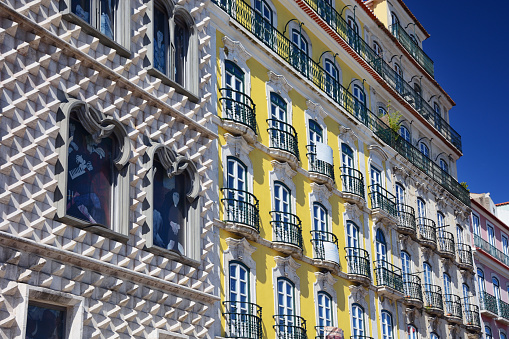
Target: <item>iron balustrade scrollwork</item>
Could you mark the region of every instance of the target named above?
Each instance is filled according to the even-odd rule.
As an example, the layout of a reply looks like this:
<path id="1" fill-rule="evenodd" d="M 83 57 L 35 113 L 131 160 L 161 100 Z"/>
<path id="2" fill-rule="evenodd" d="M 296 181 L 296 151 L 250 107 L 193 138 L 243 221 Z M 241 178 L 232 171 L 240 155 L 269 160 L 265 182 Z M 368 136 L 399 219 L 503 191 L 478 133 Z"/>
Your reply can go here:
<path id="1" fill-rule="evenodd" d="M 396 197 L 391 193 L 378 184 L 373 184 L 369 186 L 370 188 L 371 207 L 374 209 L 378 208 L 388 213 L 392 216 L 397 217 L 396 202 Z"/>
<path id="2" fill-rule="evenodd" d="M 480 319 L 481 319 L 479 311 L 479 307 L 475 305 L 469 303 L 469 304 L 465 305 L 465 324 L 468 326 L 479 328 L 481 327 L 481 323 Z"/>
<path id="3" fill-rule="evenodd" d="M 307 339 L 306 320 L 300 316 L 290 315 L 275 315 L 273 316 L 275 323 L 274 328 L 276 332 L 276 338 L 281 339 Z"/>
<path id="4" fill-rule="evenodd" d="M 441 252 L 445 252 L 453 255 L 455 254 L 455 250 L 454 237 L 452 233 L 445 231 L 444 232 L 442 228 L 439 228 L 437 232 L 438 234 L 438 243 L 439 249 Z"/>
<path id="5" fill-rule="evenodd" d="M 419 276 L 412 274 L 403 274 L 403 285 L 405 298 L 411 300 L 418 300 L 422 302 L 423 300 L 422 288 L 421 284 L 421 280 Z"/>
<path id="6" fill-rule="evenodd" d="M 292 154 L 299 159 L 299 155 L 297 133 L 293 127 L 289 124 L 276 119 L 267 119 L 267 123 L 269 124 L 269 128 L 267 130 L 269 134 L 270 140 L 270 147 L 276 149 L 286 151 Z"/>
<path id="7" fill-rule="evenodd" d="M 364 191 L 365 193 L 363 174 L 359 171 L 355 169 L 348 167 L 341 167 L 342 191 L 346 193 L 350 193 L 358 196 L 364 199 Z"/>
<path id="8" fill-rule="evenodd" d="M 241 190 L 229 188 L 222 188 L 223 197 L 221 201 L 224 207 L 224 212 L 223 221 L 228 222 L 239 223 L 251 227 L 259 233 L 260 216 L 259 215 L 259 200 L 251 193 Z"/>
<path id="9" fill-rule="evenodd" d="M 347 264 L 347 273 L 350 274 L 359 275 L 367 277 L 371 279 L 369 259 L 369 253 L 365 250 L 359 248 L 351 247 L 345 247 Z"/>
<path id="10" fill-rule="evenodd" d="M 397 225 L 399 229 L 403 229 L 411 232 L 415 235 L 417 227 L 415 215 L 415 211 L 413 207 L 403 204 L 397 204 L 396 206 L 398 217 L 398 223 Z"/>
<path id="11" fill-rule="evenodd" d="M 469 265 L 473 266 L 473 258 L 471 246 L 464 244 L 460 243 L 459 245 L 458 243 L 458 251 L 459 263 Z"/>
<path id="12" fill-rule="evenodd" d="M 424 306 L 427 308 L 431 308 L 436 309 L 443 310 L 443 306 L 442 289 L 440 286 L 429 284 L 423 284 L 424 290 L 425 302 Z"/>
<path id="13" fill-rule="evenodd" d="M 333 243 L 338 249 L 338 240 L 336 236 L 332 233 L 323 231 L 311 231 L 311 241 L 313 246 L 314 252 L 314 259 L 327 260 L 325 253 L 325 247 L 324 243 Z"/>
<path id="14" fill-rule="evenodd" d="M 462 308 L 461 299 L 459 296 L 452 294 L 444 294 L 445 312 L 446 315 L 452 317 L 461 318 L 462 316 Z"/>
<path id="15" fill-rule="evenodd" d="M 497 298 L 494 296 L 485 291 L 483 291 L 481 295 L 481 300 L 480 306 L 481 304 L 481 309 L 484 310 L 488 311 L 494 314 L 498 314 L 498 307 Z"/>
<path id="16" fill-rule="evenodd" d="M 307 155 L 309 162 L 309 172 L 313 172 L 328 176 L 330 178 L 333 180 L 335 179 L 334 170 L 334 166 L 322 160 L 318 159 L 316 151 L 316 145 L 306 145 L 308 151 Z"/>
<path id="17" fill-rule="evenodd" d="M 478 235 L 474 233 L 474 240 L 475 246 L 480 248 L 485 251 L 498 260 L 507 266 L 509 266 L 509 256 L 507 255 L 503 252 L 487 241 L 483 239 Z"/>
<path id="18" fill-rule="evenodd" d="M 426 218 L 422 217 L 418 217 L 417 219 L 419 231 L 419 236 L 421 240 L 431 242 L 435 244 L 436 244 L 437 240 L 437 237 L 436 224 L 433 220 Z"/>
<path id="19" fill-rule="evenodd" d="M 225 328 L 226 338 L 239 338 L 260 339 L 263 337 L 262 322 L 262 308 L 255 304 L 246 302 L 234 301 L 226 301 L 222 303 L 225 309 L 223 314 L 226 324 Z"/>
<path id="20" fill-rule="evenodd" d="M 221 97 L 219 99 L 223 111 L 222 118 L 224 120 L 229 120 L 249 127 L 256 135 L 256 120 L 255 105 L 250 97 L 240 91 L 227 88 L 220 88 Z"/>
<path id="21" fill-rule="evenodd" d="M 422 155 L 417 148 L 393 131 L 350 92 L 339 83 L 337 79 L 332 78 L 321 66 L 304 53 L 299 53 L 298 57 L 304 59 L 304 62 L 300 61 L 295 65 L 295 54 L 290 51 L 299 50 L 298 46 L 291 41 L 274 27 L 243 0 L 213 0 L 214 3 L 281 58 L 343 108 L 355 118 L 374 132 L 377 136 L 447 190 L 466 205 L 470 206 L 470 193 L 451 176 L 432 161 L 428 164 L 423 165 Z M 391 86 L 395 86 L 399 83 L 401 88 L 400 92 L 406 100 L 415 101 L 414 89 L 400 78 L 390 66 L 384 62 L 380 58 L 361 38 L 353 40 L 355 45 L 366 46 L 357 48 L 363 57 L 372 56 L 372 65 L 384 78 Z M 450 132 L 453 144 L 461 148 L 461 137 L 446 124 L 442 124 L 442 131 Z M 423 108 L 418 111 L 426 117 L 435 116 L 433 109 L 423 99 L 416 101 L 422 103 Z M 344 19 L 337 14 L 338 25 L 344 25 Z M 306 70 L 302 71 L 302 64 L 307 65 Z M 309 3 L 315 0 L 304 0 Z"/>
<path id="22" fill-rule="evenodd" d="M 400 292 L 404 293 L 403 284 L 402 273 L 401 269 L 390 263 L 384 260 L 374 260 L 375 269 L 374 270 L 375 274 L 376 286 L 383 286 L 388 287 Z"/>
<path id="23" fill-rule="evenodd" d="M 270 212 L 272 219 L 270 223 L 274 232 L 275 238 L 272 242 L 283 243 L 293 245 L 303 249 L 302 226 L 301 221 L 299 217 L 293 214 L 286 212 L 274 211 Z"/>

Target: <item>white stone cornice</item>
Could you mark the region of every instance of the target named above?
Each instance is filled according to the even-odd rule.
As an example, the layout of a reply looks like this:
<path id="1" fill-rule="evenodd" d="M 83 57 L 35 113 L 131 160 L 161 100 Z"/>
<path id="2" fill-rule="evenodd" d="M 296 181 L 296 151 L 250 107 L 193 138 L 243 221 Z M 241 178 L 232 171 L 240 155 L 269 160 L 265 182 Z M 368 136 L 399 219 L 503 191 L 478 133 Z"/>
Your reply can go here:
<path id="1" fill-rule="evenodd" d="M 331 197 L 332 193 L 325 185 L 323 185 L 315 183 L 311 183 L 312 192 L 315 196 L 317 201 L 319 202 L 326 201 Z"/>
<path id="2" fill-rule="evenodd" d="M 306 102 L 308 108 L 307 111 L 312 115 L 322 120 L 326 118 L 328 115 L 320 104 L 314 102 L 308 99 Z"/>
<path id="3" fill-rule="evenodd" d="M 249 154 L 254 148 L 247 143 L 243 137 L 239 136 L 234 136 L 228 133 L 224 134 L 226 141 L 230 148 L 234 147 L 233 148 L 237 157 L 240 153 L 241 150 L 244 154 Z"/>
<path id="4" fill-rule="evenodd" d="M 350 285 L 349 284 L 350 294 L 352 298 L 355 303 L 360 303 L 364 301 L 366 296 L 368 295 L 368 290 L 361 285 Z"/>
<path id="5" fill-rule="evenodd" d="M 244 46 L 243 46 L 241 42 L 233 40 L 227 36 L 224 36 L 222 40 L 225 47 L 225 53 L 228 57 L 230 59 L 236 62 L 242 61 L 244 63 L 253 56 L 249 53 L 248 53 Z"/>
<path id="6" fill-rule="evenodd" d="M 316 279 L 318 284 L 323 287 L 324 290 L 326 290 L 334 285 L 338 280 L 333 277 L 330 272 L 315 272 Z"/>
<path id="7" fill-rule="evenodd" d="M 228 249 L 237 260 L 242 260 L 246 257 L 246 253 L 249 257 L 256 251 L 256 247 L 250 245 L 248 241 L 244 238 L 240 239 L 228 238 L 225 241 L 228 246 Z"/>
<path id="8" fill-rule="evenodd" d="M 273 167 L 273 171 L 276 175 L 277 178 L 282 178 L 286 177 L 293 178 L 297 173 L 297 172 L 293 170 L 287 162 L 279 162 L 276 160 L 272 160 L 271 163 Z"/>
<path id="9" fill-rule="evenodd" d="M 383 148 L 378 145 L 374 145 L 376 144 L 372 145 L 369 145 L 368 148 L 369 151 L 378 153 L 383 161 L 387 161 L 389 158 L 388 154 L 383 150 Z"/>
<path id="10" fill-rule="evenodd" d="M 268 83 L 275 92 L 281 95 L 283 93 L 287 95 L 293 88 L 288 82 L 284 76 L 283 75 L 279 75 L 269 70 L 268 74 L 269 78 L 269 82 Z"/>

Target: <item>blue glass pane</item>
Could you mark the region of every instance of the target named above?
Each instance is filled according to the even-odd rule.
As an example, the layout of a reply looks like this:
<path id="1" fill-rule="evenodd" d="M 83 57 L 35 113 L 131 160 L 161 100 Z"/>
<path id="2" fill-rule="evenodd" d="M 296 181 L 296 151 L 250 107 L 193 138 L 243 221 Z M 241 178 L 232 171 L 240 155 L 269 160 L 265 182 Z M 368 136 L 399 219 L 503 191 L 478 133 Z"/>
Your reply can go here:
<path id="1" fill-rule="evenodd" d="M 25 338 L 30 339 L 42 339 L 46 338 L 57 339 L 63 339 L 65 334 L 64 332 L 65 328 L 65 311 L 51 309 L 44 307 L 40 307 L 32 305 L 28 305 L 28 310 L 26 330 L 26 334 Z"/>

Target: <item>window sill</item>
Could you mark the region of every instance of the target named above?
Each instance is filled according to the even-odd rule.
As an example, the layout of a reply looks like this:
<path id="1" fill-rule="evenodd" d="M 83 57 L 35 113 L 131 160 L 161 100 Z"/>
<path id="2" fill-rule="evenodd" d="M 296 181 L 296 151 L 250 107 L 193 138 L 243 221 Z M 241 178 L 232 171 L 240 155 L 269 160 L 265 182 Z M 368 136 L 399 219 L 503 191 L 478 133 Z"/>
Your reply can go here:
<path id="1" fill-rule="evenodd" d="M 130 238 L 125 235 L 109 229 L 104 226 L 100 226 L 96 224 L 92 224 L 74 217 L 67 215 L 57 220 L 76 227 L 90 232 L 96 234 L 103 236 L 106 238 L 126 244 Z"/>
<path id="2" fill-rule="evenodd" d="M 173 87 L 177 93 L 181 94 L 188 97 L 191 102 L 198 103 L 199 101 L 199 97 L 183 87 L 183 86 L 171 79 L 169 77 L 151 66 L 147 68 L 147 70 L 148 74 L 158 78 L 162 81 L 163 84 Z"/>
<path id="3" fill-rule="evenodd" d="M 154 245 L 152 246 L 146 246 L 145 248 L 146 250 L 155 254 L 163 256 L 168 258 L 196 268 L 200 266 L 201 262 L 169 250 Z"/>
<path id="4" fill-rule="evenodd" d="M 123 57 L 127 58 L 131 58 L 131 51 L 127 48 L 123 46 L 115 41 L 111 39 L 89 24 L 81 19 L 73 13 L 63 13 L 63 18 L 68 21 L 80 26 L 85 32 L 98 38 L 100 43 L 116 50 L 117 54 Z"/>

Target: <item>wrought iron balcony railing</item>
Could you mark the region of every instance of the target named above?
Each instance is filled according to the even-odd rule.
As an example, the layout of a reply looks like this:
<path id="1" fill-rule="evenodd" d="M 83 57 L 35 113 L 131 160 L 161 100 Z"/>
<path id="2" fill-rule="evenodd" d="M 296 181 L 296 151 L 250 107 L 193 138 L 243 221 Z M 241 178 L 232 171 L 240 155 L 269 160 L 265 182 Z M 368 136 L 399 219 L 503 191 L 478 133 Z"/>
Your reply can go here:
<path id="1" fill-rule="evenodd" d="M 417 219 L 419 231 L 419 238 L 423 241 L 429 242 L 435 244 L 436 244 L 437 240 L 436 224 L 433 220 L 426 218 L 422 217 L 418 217 Z"/>
<path id="2" fill-rule="evenodd" d="M 350 193 L 358 196 L 364 199 L 364 190 L 365 192 L 363 174 L 359 171 L 352 168 L 346 167 L 341 167 L 342 191 L 346 193 Z"/>
<path id="3" fill-rule="evenodd" d="M 402 45 L 414 58 L 433 78 L 434 76 L 434 63 L 410 36 L 405 30 L 399 23 L 392 24 L 390 27 L 392 33 L 398 40 Z"/>
<path id="4" fill-rule="evenodd" d="M 239 338 L 260 339 L 263 337 L 262 326 L 262 308 L 255 304 L 246 302 L 234 301 L 225 301 L 223 303 L 225 310 L 223 314 L 226 326 L 225 325 L 226 338 Z"/>
<path id="5" fill-rule="evenodd" d="M 299 159 L 299 155 L 297 133 L 294 128 L 290 125 L 284 122 L 280 121 L 276 119 L 267 119 L 269 126 L 267 130 L 269 134 L 270 140 L 270 147 L 276 149 L 286 151 L 292 154 Z"/>
<path id="6" fill-rule="evenodd" d="M 438 236 L 438 243 L 439 251 L 443 253 L 446 253 L 453 256 L 455 255 L 455 250 L 454 237 L 452 233 L 445 231 L 444 232 L 442 228 L 439 228 L 437 232 Z"/>
<path id="7" fill-rule="evenodd" d="M 355 118 L 371 130 L 386 143 L 442 186 L 466 205 L 470 206 L 469 192 L 452 177 L 433 162 L 427 166 L 422 166 L 422 155 L 416 147 L 402 138 L 392 130 L 362 103 L 357 99 L 335 79 L 331 78 L 328 74 L 319 64 L 303 53 L 292 53 L 299 47 L 266 21 L 243 0 L 212 0 L 216 4 L 239 24 L 291 66 L 295 70 L 310 81 Z M 377 68 L 385 70 L 384 74 L 390 71 L 395 72 L 387 64 L 383 63 L 384 67 Z M 390 83 L 395 86 L 397 78 L 395 74 Z M 336 90 L 332 92 L 328 89 L 331 83 Z M 307 65 L 307 71 L 302 69 L 301 64 Z M 379 56 L 374 62 L 380 64 Z M 390 77 L 386 77 L 388 82 Z"/>
<path id="8" fill-rule="evenodd" d="M 443 310 L 443 306 L 442 289 L 440 286 L 429 284 L 423 284 L 424 290 L 425 302 L 424 306 L 427 308 L 431 308 L 436 309 Z"/>
<path id="9" fill-rule="evenodd" d="M 469 303 L 469 304 L 465 305 L 465 325 L 469 326 L 470 327 L 480 328 L 481 326 L 480 315 L 478 306 Z"/>
<path id="10" fill-rule="evenodd" d="M 370 193 L 371 205 L 372 209 L 380 209 L 386 212 L 392 216 L 397 217 L 396 200 L 395 196 L 378 184 L 369 185 L 370 189 Z"/>
<path id="11" fill-rule="evenodd" d="M 400 292 L 404 293 L 403 284 L 402 273 L 401 269 L 392 264 L 391 264 L 384 260 L 374 260 L 375 269 L 374 270 L 375 274 L 376 286 L 383 287 L 383 286 L 388 287 Z"/>
<path id="12" fill-rule="evenodd" d="M 299 217 L 291 213 L 275 211 L 270 212 L 272 218 L 271 225 L 274 232 L 274 238 L 273 242 L 283 243 L 293 245 L 298 247 L 301 249 L 303 248 L 302 229 L 301 221 Z"/>
<path id="13" fill-rule="evenodd" d="M 498 309 L 498 307 L 497 298 L 494 296 L 485 291 L 484 290 L 481 294 L 481 301 L 480 305 L 482 310 L 485 310 L 494 314 L 499 314 Z"/>
<path id="14" fill-rule="evenodd" d="M 403 204 L 397 204 L 396 206 L 398 218 L 398 225 L 397 223 L 398 228 L 406 233 L 411 233 L 415 235 L 417 227 L 414 208 L 410 206 Z"/>
<path id="15" fill-rule="evenodd" d="M 329 4 L 322 0 L 304 0 L 307 4 L 317 12 L 333 29 L 337 33 L 394 89 L 422 116 L 428 121 L 448 140 L 458 149 L 462 149 L 461 137 L 441 116 L 436 114 L 434 110 L 411 85 L 407 82 L 381 57 L 372 49 L 366 41 L 348 25 L 345 19 Z"/>
<path id="16" fill-rule="evenodd" d="M 421 284 L 421 280 L 417 275 L 409 274 L 404 274 L 403 277 L 403 283 L 405 298 L 408 300 L 418 300 L 422 302 L 423 300 L 422 288 Z"/>
<path id="17" fill-rule="evenodd" d="M 483 250 L 501 262 L 507 266 L 509 266 L 509 256 L 504 253 L 493 245 L 479 236 L 475 234 L 474 235 L 474 240 L 475 246 Z"/>
<path id="18" fill-rule="evenodd" d="M 335 246 L 339 257 L 338 243 L 338 239 L 333 233 L 321 231 L 311 231 L 311 237 L 312 237 L 311 241 L 313 246 L 314 254 L 314 259 L 327 260 L 332 260 L 332 259 L 336 260 L 339 258 L 331 258 L 326 254 L 328 254 L 326 250 L 331 248 Z"/>
<path id="19" fill-rule="evenodd" d="M 274 315 L 275 324 L 273 327 L 276 332 L 276 339 L 307 339 L 306 323 L 305 319 L 299 316 L 291 315 Z"/>
<path id="20" fill-rule="evenodd" d="M 458 244 L 458 255 L 460 264 L 468 265 L 473 266 L 473 257 L 472 253 L 471 246 L 464 244 L 459 243 L 461 244 Z"/>
<path id="21" fill-rule="evenodd" d="M 228 188 L 222 188 L 223 197 L 221 200 L 224 207 L 223 221 L 228 222 L 239 223 L 251 227 L 259 233 L 259 225 L 260 221 L 259 210 L 259 201 L 254 195 L 248 192 L 240 190 Z"/>
<path id="22" fill-rule="evenodd" d="M 499 300 L 499 316 L 507 320 L 509 320 L 509 304 L 501 300 Z"/>
<path id="23" fill-rule="evenodd" d="M 461 299 L 459 296 L 451 294 L 445 294 L 444 296 L 445 310 L 445 315 L 452 317 L 461 318 L 462 316 L 462 310 Z"/>
<path id="24" fill-rule="evenodd" d="M 347 273 L 350 274 L 359 275 L 367 277 L 371 279 L 369 259 L 369 253 L 362 249 L 351 247 L 345 247 L 347 264 Z"/>
<path id="25" fill-rule="evenodd" d="M 222 120 L 229 120 L 249 127 L 256 135 L 256 122 L 255 105 L 250 97 L 242 92 L 228 88 L 220 88 L 221 98 L 219 98 L 223 112 Z"/>
<path id="26" fill-rule="evenodd" d="M 316 145 L 306 145 L 308 151 L 307 155 L 309 162 L 309 172 L 313 172 L 325 175 L 333 180 L 335 179 L 334 172 L 334 166 L 322 160 L 318 159 L 316 151 Z"/>

